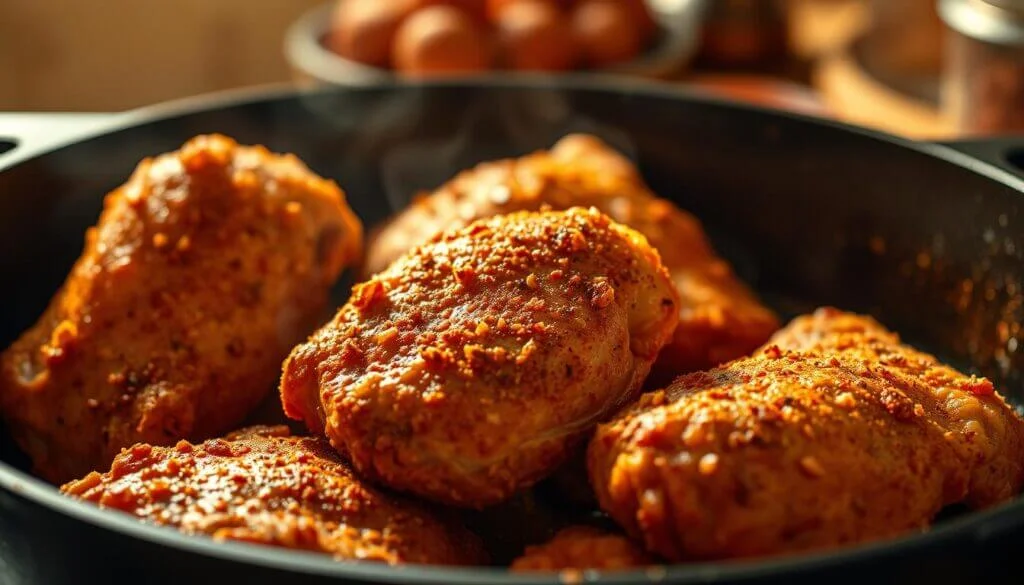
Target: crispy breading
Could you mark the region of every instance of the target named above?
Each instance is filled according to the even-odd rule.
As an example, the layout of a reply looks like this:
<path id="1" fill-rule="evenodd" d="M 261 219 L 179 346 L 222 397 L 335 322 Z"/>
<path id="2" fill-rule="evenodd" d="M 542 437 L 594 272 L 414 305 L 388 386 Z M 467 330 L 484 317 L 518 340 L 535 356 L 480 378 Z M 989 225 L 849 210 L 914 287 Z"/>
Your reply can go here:
<path id="1" fill-rule="evenodd" d="M 99 223 L 88 231 L 84 251 L 41 319 L 4 353 L 0 365 L 0 409 L 13 436 L 33 460 L 35 473 L 58 483 L 107 465 L 120 449 L 138 442 L 167 445 L 183 438 L 210 438 L 234 427 L 273 388 L 286 353 L 321 322 L 329 290 L 344 266 L 354 263 L 361 253 L 361 226 L 336 185 L 313 174 L 293 156 L 275 156 L 262 147 L 242 147 L 229 138 L 215 135 L 193 138 L 178 151 L 143 161 L 128 181 L 107 196 Z"/>
<path id="2" fill-rule="evenodd" d="M 520 210 L 563 209 L 575 206 L 596 207 L 616 221 L 640 231 L 659 252 L 680 295 L 678 327 L 655 366 L 655 375 L 666 382 L 681 373 L 705 369 L 747 354 L 766 341 L 779 325 L 778 319 L 714 251 L 698 219 L 666 200 L 654 196 L 633 163 L 594 136 L 575 134 L 564 137 L 548 151 L 541 151 L 520 158 L 486 162 L 463 172 L 433 192 L 419 195 L 409 206 L 373 234 L 367 251 L 366 269 L 370 275 L 382 270 L 398 256 L 445 230 L 462 227 L 477 219 Z"/>
<path id="3" fill-rule="evenodd" d="M 286 415 L 303 419 L 315 433 L 321 433 L 366 476 L 394 488 L 452 505 L 480 507 L 498 502 L 549 474 L 600 419 L 635 397 L 655 357 L 673 331 L 678 313 L 676 294 L 658 256 L 641 235 L 593 210 L 574 209 L 563 212 L 522 212 L 480 221 L 463 229 L 447 232 L 400 258 L 386 270 L 354 288 L 352 298 L 327 325 L 294 350 L 285 365 L 281 389 Z"/>
<path id="4" fill-rule="evenodd" d="M 145 444 L 134 445 L 117 455 L 109 472 L 94 472 L 61 488 L 67 494 L 161 525 L 171 526 L 187 533 L 207 535 L 217 540 L 230 540 L 327 553 L 339 559 L 377 561 L 391 564 L 414 563 L 462 565 L 485 564 L 487 559 L 477 538 L 463 527 L 441 517 L 417 503 L 381 491 L 360 480 L 323 439 L 279 436 L 262 429 L 235 433 L 236 440 L 213 439 L 197 445 L 182 441 L 173 447 L 156 447 Z"/>
<path id="5" fill-rule="evenodd" d="M 510 567 L 511 571 L 524 572 L 538 572 L 572 570 L 590 570 L 611 571 L 635 569 L 656 563 L 642 548 L 623 535 L 609 532 L 588 526 L 571 526 L 560 531 L 548 542 L 526 548 L 523 555 L 513 561 Z"/>
<path id="6" fill-rule="evenodd" d="M 994 391 L 989 381 L 964 375 L 907 346 L 875 322 L 853 315 L 824 310 L 812 317 L 800 317 L 757 354 L 705 372 L 680 377 L 662 391 L 650 393 L 597 431 L 589 447 L 589 473 L 602 508 L 650 549 L 672 560 L 759 556 L 853 544 L 897 535 L 926 527 L 941 508 L 960 501 L 983 507 L 1009 498 L 1021 489 L 1024 453 L 1024 422 Z"/>

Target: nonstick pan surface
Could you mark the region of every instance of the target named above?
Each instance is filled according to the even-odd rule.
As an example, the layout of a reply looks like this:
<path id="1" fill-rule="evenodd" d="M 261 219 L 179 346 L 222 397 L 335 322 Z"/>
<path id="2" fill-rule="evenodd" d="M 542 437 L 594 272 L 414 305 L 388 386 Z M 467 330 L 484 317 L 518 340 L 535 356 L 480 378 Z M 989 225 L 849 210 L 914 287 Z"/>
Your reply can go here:
<path id="1" fill-rule="evenodd" d="M 913 143 L 833 123 L 747 107 L 667 89 L 540 81 L 404 85 L 300 93 L 290 90 L 244 98 L 214 99 L 120 116 L 100 133 L 55 146 L 19 148 L 0 159 L 0 344 L 5 346 L 37 319 L 81 250 L 85 229 L 96 221 L 105 193 L 125 180 L 141 157 L 172 150 L 194 134 L 214 132 L 296 154 L 320 174 L 336 179 L 367 226 L 401 208 L 415 190 L 433 187 L 474 162 L 542 149 L 570 131 L 592 132 L 633 157 L 654 190 L 701 217 L 718 248 L 774 307 L 788 317 L 824 304 L 871 313 L 912 342 L 961 367 L 990 377 L 1013 403 L 1024 406 L 1023 348 L 1018 346 L 1024 279 L 1024 182 L 1007 171 L 939 145 Z M 558 583 L 559 578 L 512 575 L 500 569 L 403 568 L 336 562 L 322 556 L 188 537 L 73 501 L 25 473 L 25 461 L 0 428 L 0 581 L 5 585 L 83 583 L 205 583 L 222 580 L 241 583 Z M 680 565 L 629 573 L 581 576 L 604 583 L 845 582 L 1017 582 L 1010 571 L 1024 528 L 1024 501 L 974 515 L 952 514 L 926 533 L 865 546 L 774 560 Z M 998 150 L 1014 141 L 970 145 L 1008 167 L 1015 154 Z M 349 282 L 338 287 L 336 302 L 343 302 Z"/>

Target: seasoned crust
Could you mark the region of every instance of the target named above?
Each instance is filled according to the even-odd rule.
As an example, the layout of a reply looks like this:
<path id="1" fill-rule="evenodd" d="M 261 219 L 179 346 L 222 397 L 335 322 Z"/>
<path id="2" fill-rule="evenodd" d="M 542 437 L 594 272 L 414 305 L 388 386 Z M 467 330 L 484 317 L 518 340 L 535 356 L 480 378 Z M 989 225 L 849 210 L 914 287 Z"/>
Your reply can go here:
<path id="1" fill-rule="evenodd" d="M 930 391 L 944 422 L 958 438 L 955 444 L 969 470 L 970 480 L 966 501 L 971 507 L 982 508 L 1008 501 L 1019 493 L 1024 482 L 1024 421 L 997 391 L 988 379 L 969 376 L 941 363 L 933 356 L 901 343 L 899 335 L 888 330 L 872 318 L 825 307 L 812 314 L 798 317 L 772 338 L 769 343 L 785 349 L 804 351 L 840 352 L 853 359 L 883 364 L 886 369 L 902 377 L 921 380 Z"/>
<path id="2" fill-rule="evenodd" d="M 634 569 L 654 564 L 654 559 L 639 546 L 624 536 L 588 526 L 571 526 L 560 531 L 549 541 L 540 545 L 527 547 L 523 555 L 513 561 L 509 569 L 518 572 L 538 572 L 572 570 L 589 570 L 612 571 Z"/>
<path id="3" fill-rule="evenodd" d="M 241 146 L 225 136 L 196 136 L 178 151 L 142 161 L 129 180 L 106 197 L 99 223 L 87 232 L 84 251 L 41 319 L 6 351 L 0 361 L 0 408 L 13 436 L 33 460 L 35 473 L 58 483 L 107 464 L 120 449 L 134 443 L 173 444 L 177 439 L 215 436 L 235 426 L 273 386 L 288 350 L 320 322 L 329 289 L 342 269 L 361 255 L 361 226 L 336 185 L 313 174 L 292 155 L 276 156 L 262 147 Z"/>
<path id="4" fill-rule="evenodd" d="M 1021 489 L 1021 420 L 991 392 L 991 385 L 937 363 L 932 357 L 898 344 L 896 336 L 859 316 L 847 315 L 835 321 L 846 324 L 839 345 L 820 342 L 833 334 L 819 331 L 808 336 L 808 319 L 823 319 L 819 316 L 799 318 L 754 357 L 740 359 L 713 370 L 680 377 L 664 390 L 650 393 L 598 430 L 589 447 L 590 476 L 602 507 L 650 549 L 672 560 L 762 556 L 864 542 L 924 528 L 944 505 L 964 501 L 986 506 Z M 972 397 L 989 404 L 1005 429 L 995 450 L 979 444 L 981 425 L 966 420 L 961 414 L 982 412 L 965 406 Z M 855 333 L 847 325 L 858 321 L 863 333 Z M 997 481 L 978 481 L 979 474 Z M 996 464 L 1013 459 L 1013 465 Z"/>
<path id="5" fill-rule="evenodd" d="M 673 329 L 677 313 L 675 293 L 658 256 L 642 236 L 593 210 L 573 209 L 565 212 L 519 213 L 484 220 L 440 236 L 400 258 L 385 271 L 353 289 L 352 298 L 327 325 L 294 350 L 285 365 L 281 388 L 286 414 L 304 419 L 314 432 L 325 432 L 335 447 L 363 473 L 392 487 L 453 505 L 480 507 L 498 502 L 552 472 L 582 435 L 606 414 L 634 397 L 657 353 Z"/>
<path id="6" fill-rule="evenodd" d="M 485 564 L 486 557 L 477 538 L 462 527 L 441 518 L 417 503 L 381 491 L 361 481 L 323 439 L 266 435 L 266 429 L 238 432 L 238 440 L 213 439 L 197 445 L 182 441 L 173 447 L 131 446 L 116 457 L 109 472 L 95 473 L 62 486 L 63 493 L 158 524 L 174 527 L 186 533 L 207 535 L 217 540 L 232 540 L 326 553 L 339 559 L 375 561 L 391 564 L 412 563 L 455 565 Z"/>
<path id="7" fill-rule="evenodd" d="M 638 230 L 660 254 L 680 295 L 678 328 L 656 363 L 654 376 L 666 383 L 680 373 L 710 368 L 755 350 L 780 326 L 777 318 L 713 250 L 699 221 L 667 200 L 654 196 L 633 163 L 594 136 L 573 133 L 559 140 L 549 151 L 540 151 L 520 158 L 486 162 L 461 173 L 435 191 L 418 195 L 410 205 L 372 235 L 367 253 L 366 274 L 371 275 L 382 270 L 397 257 L 443 231 L 463 227 L 478 219 L 520 210 L 565 209 L 576 206 L 596 207 L 614 220 Z"/>

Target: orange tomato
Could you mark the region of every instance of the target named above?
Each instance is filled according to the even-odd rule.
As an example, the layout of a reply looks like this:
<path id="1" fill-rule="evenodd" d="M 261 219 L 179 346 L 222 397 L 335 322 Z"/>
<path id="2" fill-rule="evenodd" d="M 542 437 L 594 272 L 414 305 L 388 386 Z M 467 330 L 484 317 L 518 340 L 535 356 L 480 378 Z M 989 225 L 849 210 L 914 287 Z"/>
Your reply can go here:
<path id="1" fill-rule="evenodd" d="M 503 63 L 508 68 L 518 70 L 553 71 L 570 69 L 575 65 L 577 53 L 568 19 L 556 6 L 546 0 L 513 0 L 505 3 L 494 22 Z"/>
<path id="2" fill-rule="evenodd" d="M 487 15 L 487 0 L 417 0 L 419 7 L 425 8 L 431 6 L 449 6 L 457 8 L 482 21 L 486 21 Z M 377 0 L 382 2 L 388 0 Z"/>
<path id="3" fill-rule="evenodd" d="M 394 61 L 396 69 L 403 74 L 419 77 L 482 71 L 491 68 L 492 52 L 489 39 L 478 22 L 460 9 L 445 5 L 438 5 L 419 9 L 405 19 L 397 31 L 394 48 Z"/>
<path id="4" fill-rule="evenodd" d="M 647 0 L 617 0 L 625 5 L 633 17 L 634 21 L 638 26 L 642 44 L 646 44 L 657 32 L 658 26 L 650 10 Z"/>
<path id="5" fill-rule="evenodd" d="M 486 0 L 486 15 L 492 21 L 496 21 L 506 5 L 515 4 L 517 0 Z M 567 10 L 574 2 L 574 0 L 543 0 L 544 3 L 561 10 Z"/>
<path id="6" fill-rule="evenodd" d="M 574 8 L 571 15 L 571 26 L 575 41 L 588 65 L 596 67 L 604 66 L 632 59 L 640 52 L 642 45 L 641 27 L 636 21 L 633 11 L 621 0 L 581 0 Z"/>
<path id="7" fill-rule="evenodd" d="M 336 6 L 332 18 L 332 29 L 326 43 L 329 48 L 346 58 L 377 67 L 388 67 L 391 63 L 391 53 L 393 41 L 399 25 L 416 7 L 416 0 L 341 0 Z"/>

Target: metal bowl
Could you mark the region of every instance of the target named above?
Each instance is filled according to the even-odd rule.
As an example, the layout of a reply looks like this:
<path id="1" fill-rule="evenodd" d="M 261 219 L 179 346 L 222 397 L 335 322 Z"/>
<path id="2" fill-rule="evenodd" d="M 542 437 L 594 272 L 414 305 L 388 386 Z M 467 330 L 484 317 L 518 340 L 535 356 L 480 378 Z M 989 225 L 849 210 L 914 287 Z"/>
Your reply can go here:
<path id="1" fill-rule="evenodd" d="M 331 15 L 336 2 L 331 1 L 307 11 L 288 28 L 284 42 L 285 56 L 291 66 L 295 81 L 304 85 L 326 84 L 346 86 L 402 81 L 402 77 L 391 70 L 366 65 L 343 57 L 327 48 L 323 41 L 330 32 Z M 613 76 L 630 76 L 652 78 L 664 78 L 682 69 L 697 52 L 700 30 L 700 19 L 706 0 L 648 0 L 649 8 L 660 30 L 657 42 L 634 60 L 598 69 L 581 69 L 561 74 L 594 78 Z M 505 70 L 495 70 L 475 77 L 531 75 L 538 73 L 518 73 Z"/>

